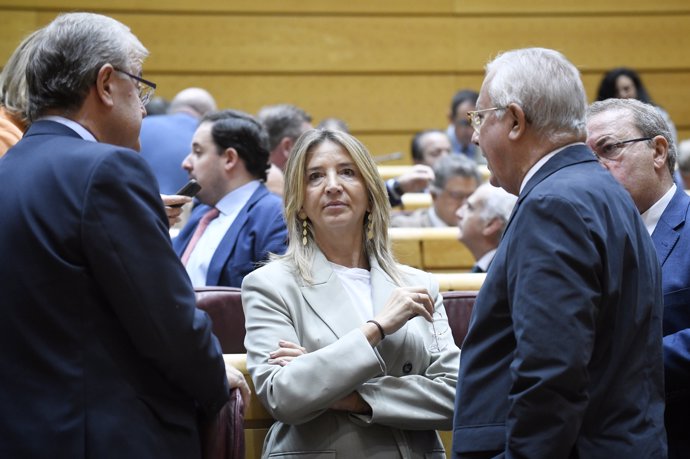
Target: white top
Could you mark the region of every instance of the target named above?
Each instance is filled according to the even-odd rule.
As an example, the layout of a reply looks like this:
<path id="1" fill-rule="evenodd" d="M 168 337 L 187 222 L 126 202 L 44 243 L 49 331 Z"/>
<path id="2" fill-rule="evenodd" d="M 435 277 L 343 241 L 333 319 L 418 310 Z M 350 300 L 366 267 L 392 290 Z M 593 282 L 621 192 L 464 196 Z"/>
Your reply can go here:
<path id="1" fill-rule="evenodd" d="M 643 221 L 650 236 L 654 231 L 657 224 L 661 216 L 671 200 L 676 191 L 677 187 L 674 183 L 671 188 L 653 205 L 641 215 Z"/>
<path id="2" fill-rule="evenodd" d="M 212 258 L 218 246 L 241 210 L 261 184 L 258 180 L 254 180 L 226 194 L 215 206 L 220 212 L 219 216 L 210 222 L 207 228 L 199 239 L 190 256 L 186 265 L 186 269 L 194 287 L 206 286 L 207 273 Z"/>
<path id="3" fill-rule="evenodd" d="M 329 262 L 335 273 L 341 281 L 351 300 L 356 306 L 356 311 L 363 322 L 372 319 L 374 316 L 373 302 L 372 301 L 371 276 L 370 271 L 360 268 L 349 268 Z"/>

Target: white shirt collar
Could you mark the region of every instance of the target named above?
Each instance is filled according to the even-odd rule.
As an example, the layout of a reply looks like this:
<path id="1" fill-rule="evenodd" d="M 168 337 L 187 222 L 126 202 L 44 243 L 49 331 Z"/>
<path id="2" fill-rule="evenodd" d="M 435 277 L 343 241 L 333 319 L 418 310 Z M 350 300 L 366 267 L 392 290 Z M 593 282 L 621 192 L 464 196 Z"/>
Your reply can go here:
<path id="1" fill-rule="evenodd" d="M 94 135 L 81 125 L 73 120 L 63 117 L 55 115 L 50 115 L 39 118 L 39 120 L 46 120 L 56 122 L 66 126 L 74 131 L 83 139 L 89 141 L 98 142 Z"/>
<path id="2" fill-rule="evenodd" d="M 650 235 L 654 232 L 656 226 L 661 216 L 672 199 L 675 193 L 677 188 L 674 183 L 671 188 L 654 204 L 646 211 L 640 215 Z"/>
<path id="3" fill-rule="evenodd" d="M 485 272 L 487 271 L 490 264 L 493 259 L 497 249 L 493 249 L 483 255 L 475 264 Z"/>
<path id="4" fill-rule="evenodd" d="M 223 215 L 230 215 L 238 213 L 248 201 L 254 192 L 259 188 L 260 184 L 259 180 L 254 180 L 233 190 L 224 196 L 215 206 Z"/>
<path id="5" fill-rule="evenodd" d="M 576 145 L 585 145 L 581 142 L 577 142 L 575 143 L 569 144 L 559 148 L 547 154 L 538 160 L 529 170 L 525 176 L 522 182 L 520 187 L 519 194 L 521 194 L 524 188 L 528 182 L 548 160 L 565 149 L 571 146 Z"/>

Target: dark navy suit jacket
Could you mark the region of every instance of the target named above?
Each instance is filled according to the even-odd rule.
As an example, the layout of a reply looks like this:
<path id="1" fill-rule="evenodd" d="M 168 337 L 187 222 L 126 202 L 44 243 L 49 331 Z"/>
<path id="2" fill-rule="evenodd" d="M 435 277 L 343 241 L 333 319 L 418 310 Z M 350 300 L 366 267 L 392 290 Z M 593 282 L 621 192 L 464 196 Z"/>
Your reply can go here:
<path id="1" fill-rule="evenodd" d="M 590 150 L 583 145 L 574 145 L 554 156 L 532 177 L 521 192 L 512 216 L 476 301 L 462 352 L 456 399 L 453 442 L 454 457 L 587 458 L 665 458 L 666 441 L 663 423 L 664 401 L 662 347 L 662 312 L 661 273 L 652 242 L 628 193 L 597 162 Z"/>
<path id="2" fill-rule="evenodd" d="M 149 168 L 136 151 L 81 139 L 72 129 L 53 121 L 37 121 L 15 147 L 0 160 L 0 183 L 4 184 L 0 205 L 3 224 L 0 233 L 0 315 L 0 457 L 15 458 L 142 458 L 147 457 L 192 458 L 200 456 L 196 417 L 197 406 L 214 413 L 227 398 L 227 383 L 220 349 L 206 314 L 196 309 L 194 293 L 186 273 L 171 247 L 164 209 Z"/>
<path id="3" fill-rule="evenodd" d="M 267 261 L 269 253 L 283 254 L 287 246 L 287 231 L 283 215 L 282 203 L 279 197 L 269 192 L 262 183 L 240 212 L 217 248 L 211 260 L 207 274 L 206 285 L 240 287 L 245 276 L 256 268 L 260 262 Z M 183 254 L 201 218 L 211 208 L 206 205 L 199 205 L 193 211 L 188 222 L 172 243 L 179 257 Z"/>
<path id="4" fill-rule="evenodd" d="M 667 393 L 666 422 L 669 445 L 669 457 L 690 458 L 690 386 L 690 223 L 688 219 L 690 208 L 690 198 L 682 188 L 678 188 L 662 215 L 652 235 L 653 240 L 662 269 L 662 280 L 664 299 L 664 339 L 665 381 Z"/>
<path id="5" fill-rule="evenodd" d="M 164 194 L 173 194 L 189 180 L 187 172 L 183 170 L 181 165 L 186 156 L 190 153 L 192 139 L 199 122 L 197 118 L 185 113 L 174 113 L 176 114 L 146 116 L 142 122 L 140 137 L 141 149 L 141 155 L 149 164 L 158 182 L 160 192 Z"/>

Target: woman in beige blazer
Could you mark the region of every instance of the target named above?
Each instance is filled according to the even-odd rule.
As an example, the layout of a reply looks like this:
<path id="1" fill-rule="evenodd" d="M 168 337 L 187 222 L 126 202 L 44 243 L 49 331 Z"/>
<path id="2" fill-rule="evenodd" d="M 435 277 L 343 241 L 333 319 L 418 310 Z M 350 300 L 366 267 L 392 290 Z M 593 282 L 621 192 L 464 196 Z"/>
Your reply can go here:
<path id="1" fill-rule="evenodd" d="M 284 203 L 289 235 L 289 251 L 246 277 L 241 290 L 246 319 L 247 365 L 259 398 L 277 422 L 269 430 L 264 445 L 263 457 L 298 458 L 446 458 L 436 429 L 451 429 L 460 351 L 454 343 L 437 285 L 431 274 L 395 264 L 388 241 L 389 206 L 384 184 L 368 151 L 357 139 L 339 131 L 311 130 L 299 138 L 286 166 Z"/>

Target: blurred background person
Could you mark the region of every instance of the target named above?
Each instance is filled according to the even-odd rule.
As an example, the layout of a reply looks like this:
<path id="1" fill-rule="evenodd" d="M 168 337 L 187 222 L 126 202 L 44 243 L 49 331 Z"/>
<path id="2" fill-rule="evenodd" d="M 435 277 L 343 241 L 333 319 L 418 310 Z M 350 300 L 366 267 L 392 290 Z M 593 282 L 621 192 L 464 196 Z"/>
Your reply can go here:
<path id="1" fill-rule="evenodd" d="M 162 115 L 166 114 L 170 106 L 170 102 L 163 97 L 159 96 L 154 96 L 146 105 L 147 116 Z"/>
<path id="2" fill-rule="evenodd" d="M 508 222 L 517 198 L 499 187 L 494 186 L 488 183 L 484 183 L 477 188 L 457 211 L 459 233 L 458 240 L 465 244 L 477 261 L 470 271 L 474 273 L 482 273 L 487 272 Z"/>
<path id="3" fill-rule="evenodd" d="M 290 237 L 287 253 L 247 276 L 241 290 L 246 319 L 247 366 L 256 387 L 257 395 L 276 421 L 267 434 L 262 456 L 320 455 L 329 450 L 334 457 L 359 457 L 371 459 L 445 457 L 437 430 L 450 428 L 459 354 L 452 337 L 435 277 L 425 272 L 395 264 L 388 240 L 388 199 L 375 164 L 366 148 L 354 138 L 342 132 L 313 130 L 300 137 L 288 161 L 286 172 L 285 207 Z"/>
<path id="4" fill-rule="evenodd" d="M 25 38 L 15 50 L 6 63 L 0 75 L 0 157 L 4 155 L 6 151 L 20 140 L 29 123 L 28 116 L 28 92 L 25 71 L 30 56 L 41 30 L 32 33 Z"/>
<path id="5" fill-rule="evenodd" d="M 432 206 L 411 211 L 398 211 L 393 213 L 391 217 L 391 227 L 456 227 L 458 223 L 457 210 L 463 205 L 465 201 L 477 188 L 481 182 L 481 177 L 475 162 L 463 156 L 444 156 L 434 167 L 434 178 L 429 188 L 432 199 Z"/>
<path id="6" fill-rule="evenodd" d="M 675 143 L 677 144 L 677 131 L 675 125 L 671 119 L 669 114 L 662 108 L 654 103 L 651 96 L 643 83 L 641 78 L 635 70 L 624 67 L 618 67 L 607 72 L 602 78 L 597 91 L 597 101 L 602 101 L 610 98 L 635 99 L 648 104 L 654 105 L 659 111 L 668 125 Z"/>
<path id="7" fill-rule="evenodd" d="M 453 97 L 451 101 L 448 117 L 450 123 L 446 131 L 452 146 L 452 152 L 458 154 L 462 154 L 478 163 L 485 163 L 478 146 L 472 142 L 473 130 L 468 120 L 467 116 L 468 112 L 475 110 L 478 94 L 475 90 L 464 89 L 457 92 Z"/>
<path id="8" fill-rule="evenodd" d="M 203 118 L 193 137 L 191 151 L 182 163 L 182 168 L 202 186 L 197 196 L 200 203 L 193 211 L 188 222 L 173 241 L 173 246 L 180 257 L 195 287 L 217 285 L 235 287 L 240 287 L 244 276 L 253 270 L 262 262 L 267 260 L 270 253 L 283 254 L 286 247 L 287 231 L 283 217 L 281 200 L 267 190 L 265 184 L 269 156 L 267 135 L 262 125 L 252 116 L 232 109 L 209 113 Z"/>
<path id="9" fill-rule="evenodd" d="M 411 154 L 413 163 L 426 165 L 433 168 L 437 161 L 451 153 L 451 143 L 446 133 L 442 131 L 433 129 L 429 130 L 424 130 L 419 132 L 414 135 L 411 144 Z"/>
<path id="10" fill-rule="evenodd" d="M 167 195 L 172 195 L 188 181 L 187 173 L 181 168 L 181 163 L 190 151 L 192 138 L 201 118 L 206 114 L 216 109 L 216 103 L 212 95 L 207 91 L 201 88 L 188 88 L 179 92 L 172 100 L 168 109 L 167 114 L 147 116 L 143 119 L 140 137 L 141 143 L 141 155 L 147 161 L 154 173 L 158 182 L 160 193 Z"/>
<path id="11" fill-rule="evenodd" d="M 297 106 L 289 104 L 278 104 L 263 107 L 259 110 L 257 117 L 267 131 L 269 140 L 270 162 L 271 166 L 268 172 L 266 184 L 267 188 L 278 196 L 282 196 L 284 185 L 283 172 L 291 151 L 298 137 L 304 132 L 313 128 L 311 115 Z"/>
<path id="12" fill-rule="evenodd" d="M 674 178 L 676 185 L 682 189 L 689 190 L 690 188 L 690 140 L 684 140 L 678 145 L 677 158 L 677 169 L 674 174 Z"/>
<path id="13" fill-rule="evenodd" d="M 342 132 L 349 133 L 349 127 L 345 121 L 341 119 L 333 117 L 329 117 L 324 119 L 318 124 L 316 128 L 318 129 L 337 130 Z"/>

